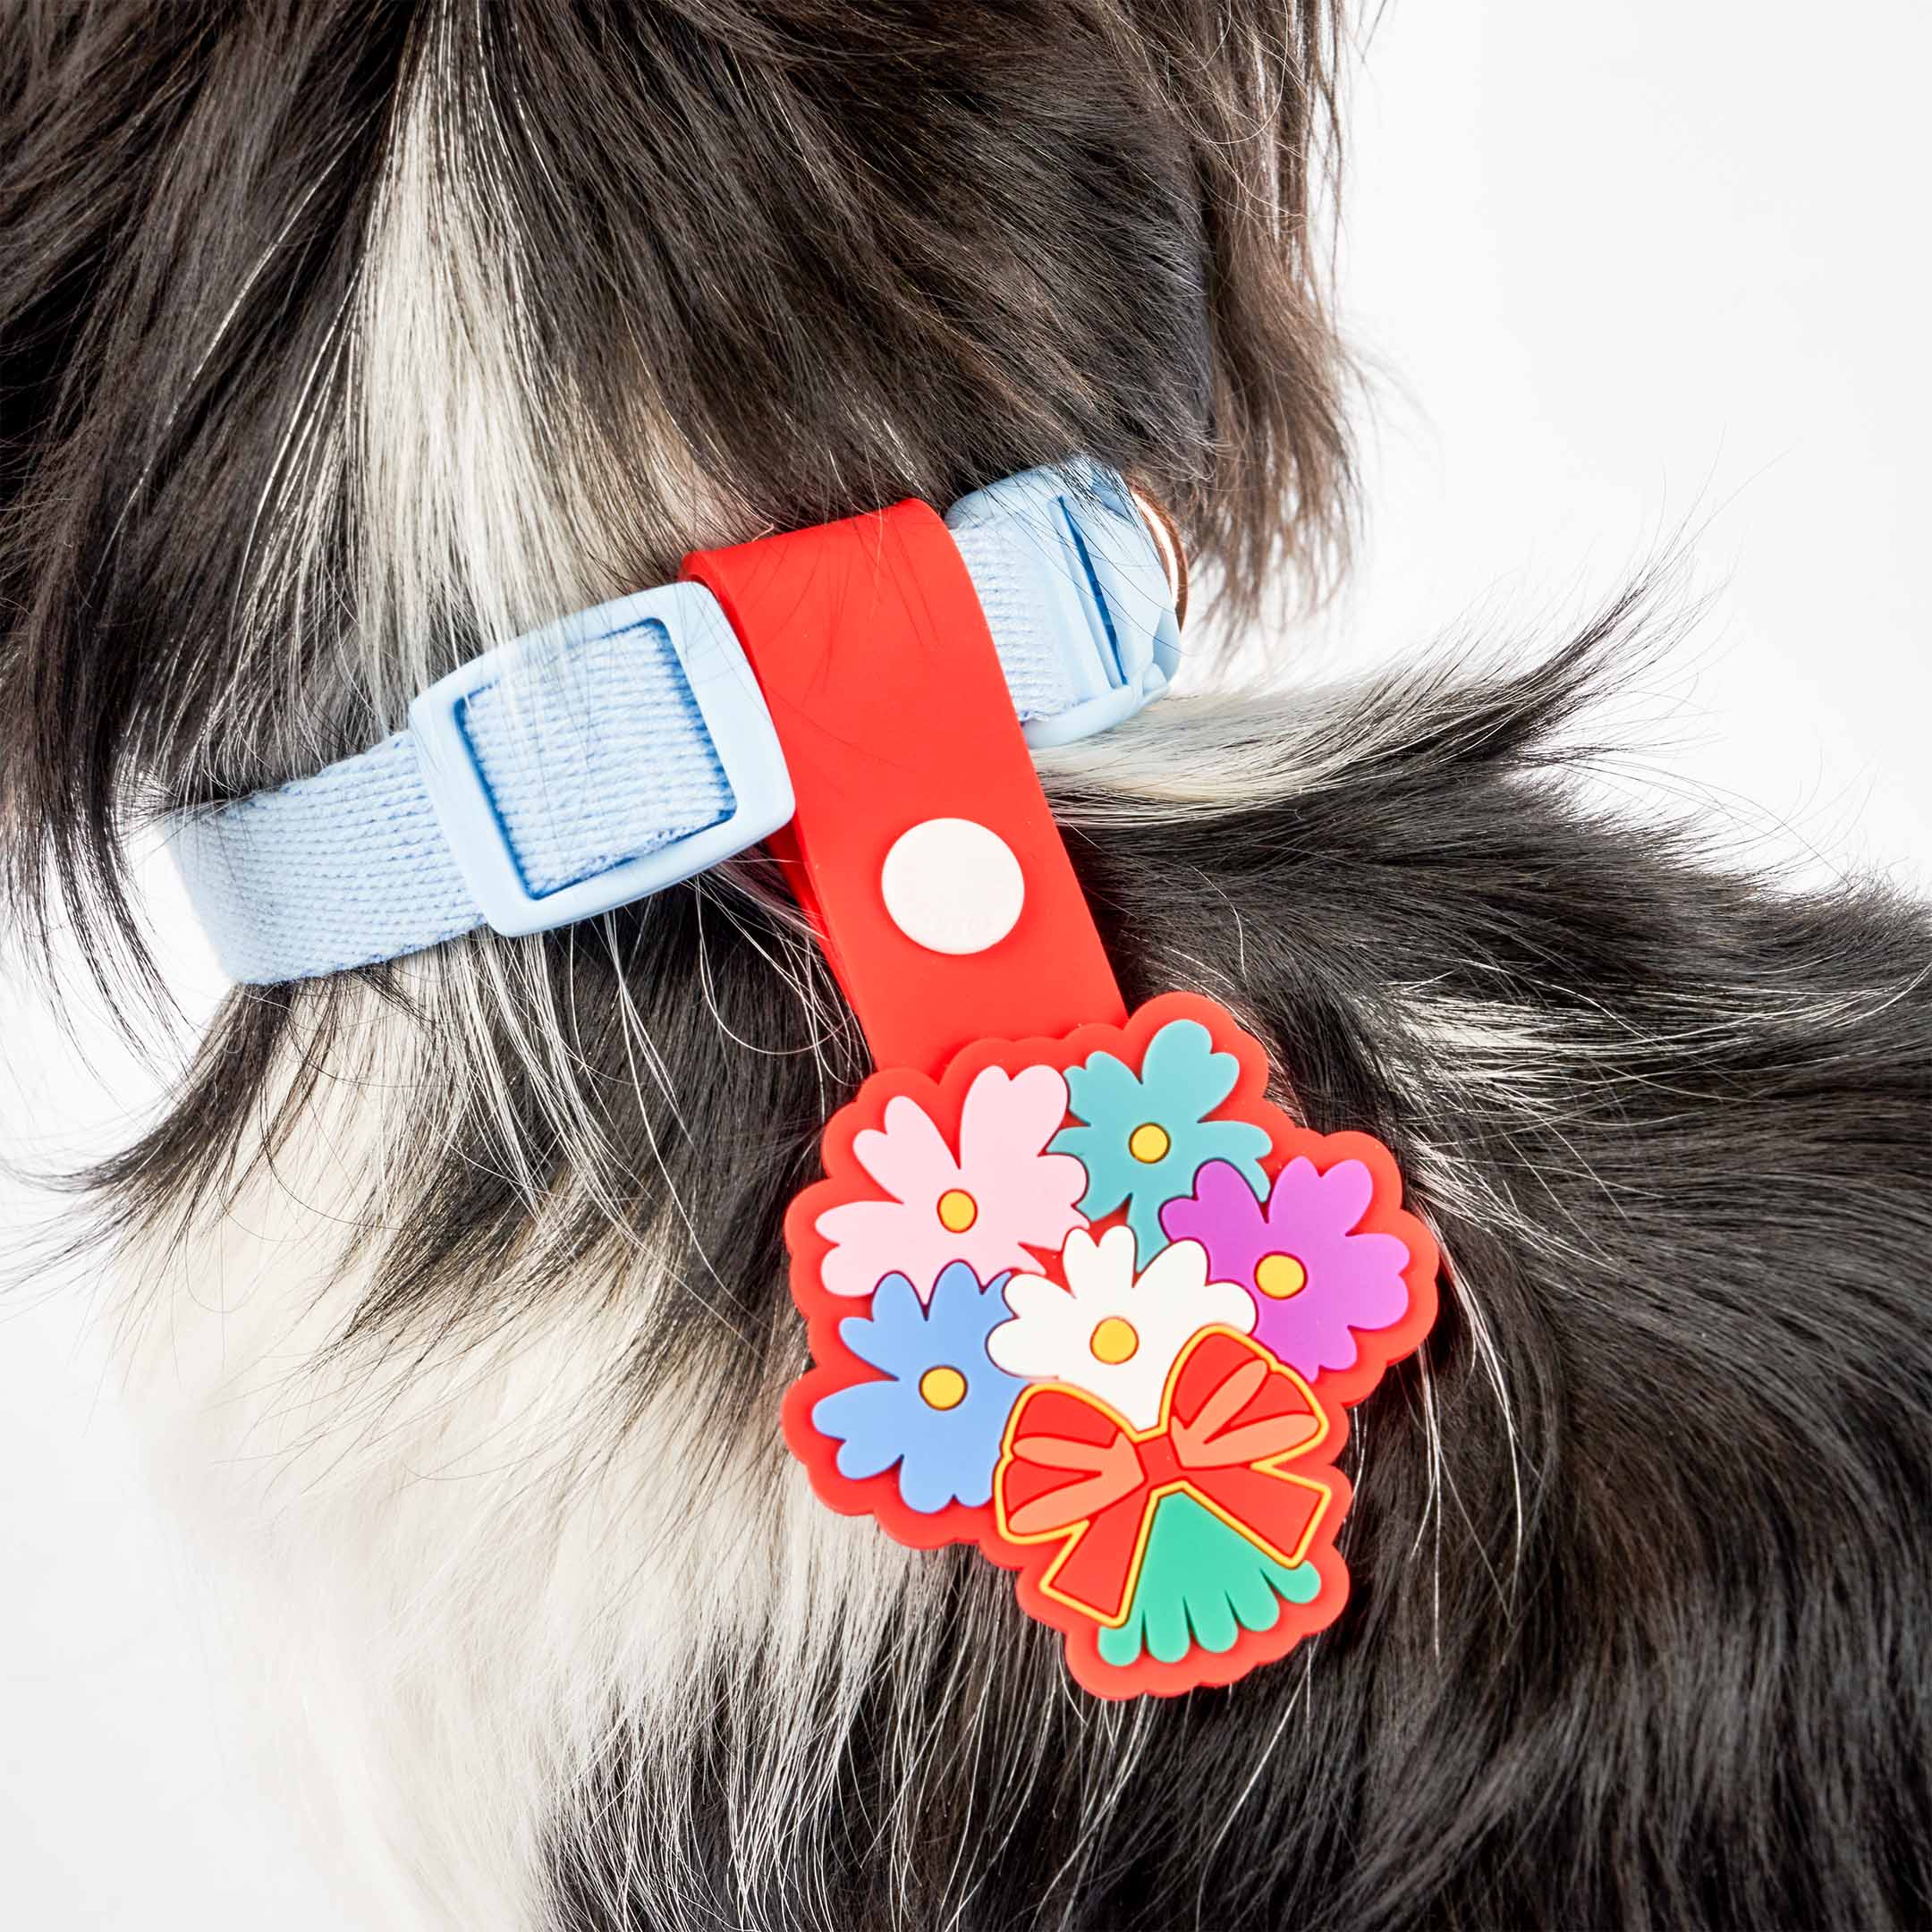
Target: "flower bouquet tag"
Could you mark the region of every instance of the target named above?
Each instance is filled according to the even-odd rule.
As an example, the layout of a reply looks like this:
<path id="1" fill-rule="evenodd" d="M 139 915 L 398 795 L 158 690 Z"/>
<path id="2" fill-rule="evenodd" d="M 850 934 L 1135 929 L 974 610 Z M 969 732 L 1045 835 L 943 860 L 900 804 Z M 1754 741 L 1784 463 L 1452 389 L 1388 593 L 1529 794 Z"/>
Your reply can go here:
<path id="1" fill-rule="evenodd" d="M 1067 1666 L 1088 1690 L 1114 1699 L 1228 1682 L 1333 1621 L 1345 1600 L 1348 1575 L 1335 1544 L 1350 1491 L 1335 1462 L 1346 1438 L 1346 1411 L 1425 1335 L 1436 1314 L 1436 1244 L 1402 1203 L 1393 1157 L 1368 1135 L 1306 1131 L 1267 1101 L 1264 1051 L 1213 1001 L 1175 993 L 1147 1004 L 1122 1027 L 1087 1026 L 1059 1041 L 978 1044 L 960 1055 L 937 1081 L 908 1072 L 875 1074 L 825 1131 L 825 1179 L 800 1194 L 786 1217 L 792 1294 L 808 1324 L 815 1365 L 788 1394 L 785 1434 L 824 1502 L 919 1548 L 968 1542 L 1015 1576 L 1021 1607 L 1063 1634 Z"/>
<path id="2" fill-rule="evenodd" d="M 1060 1632 L 1076 1680 L 1108 1698 L 1226 1683 L 1335 1619 L 1348 1587 L 1335 1540 L 1350 1494 L 1336 1467 L 1349 1407 L 1425 1335 L 1435 1314 L 1436 1246 L 1402 1206 L 1394 1159 L 1368 1136 L 1304 1131 L 1267 1102 L 1266 1055 L 1218 1004 L 1176 992 L 1129 1013 L 1035 769 L 972 579 L 946 526 L 916 501 L 872 515 L 687 557 L 686 572 L 715 594 L 759 681 L 795 800 L 793 821 L 772 844 L 862 1026 L 878 1072 L 825 1129 L 824 1180 L 801 1192 L 786 1217 L 792 1294 L 807 1322 L 814 1367 L 787 1393 L 784 1433 L 824 1502 L 919 1548 L 968 1542 L 1014 1575 L 1021 1606 Z M 1114 512 L 1028 484 L 1024 547 L 1060 560 L 1039 605 L 1068 648 L 1174 614 L 1155 597 L 1116 598 L 1068 519 Z"/>

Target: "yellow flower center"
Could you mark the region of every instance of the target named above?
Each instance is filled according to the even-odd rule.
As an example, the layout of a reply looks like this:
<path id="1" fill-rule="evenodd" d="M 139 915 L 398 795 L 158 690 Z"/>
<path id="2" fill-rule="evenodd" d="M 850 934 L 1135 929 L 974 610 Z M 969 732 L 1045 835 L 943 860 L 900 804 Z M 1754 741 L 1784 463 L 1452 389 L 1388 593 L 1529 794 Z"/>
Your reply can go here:
<path id="1" fill-rule="evenodd" d="M 1137 1127 L 1129 1138 L 1128 1148 L 1132 1157 L 1144 1164 L 1151 1165 L 1163 1159 L 1171 1149 L 1171 1138 L 1158 1123 L 1148 1123 Z"/>
<path id="2" fill-rule="evenodd" d="M 978 1206 L 973 1195 L 961 1189 L 954 1188 L 947 1191 L 941 1196 L 937 1204 L 937 1216 L 946 1231 L 955 1233 L 963 1233 L 973 1225 L 978 1216 Z"/>
<path id="3" fill-rule="evenodd" d="M 1255 1284 L 1262 1293 L 1275 1299 L 1286 1299 L 1301 1291 L 1307 1285 L 1308 1275 L 1304 1265 L 1293 1256 L 1284 1253 L 1271 1253 L 1261 1258 L 1255 1271 Z"/>
<path id="4" fill-rule="evenodd" d="M 922 1375 L 919 1385 L 919 1395 L 933 1409 L 943 1411 L 956 1408 L 965 1396 L 967 1385 L 964 1377 L 953 1367 L 940 1365 L 930 1368 Z"/>
<path id="5" fill-rule="evenodd" d="M 1089 1348 L 1094 1358 L 1104 1364 L 1115 1365 L 1125 1362 L 1136 1353 L 1140 1339 L 1131 1323 L 1117 1316 L 1109 1316 L 1097 1325 L 1090 1336 Z"/>

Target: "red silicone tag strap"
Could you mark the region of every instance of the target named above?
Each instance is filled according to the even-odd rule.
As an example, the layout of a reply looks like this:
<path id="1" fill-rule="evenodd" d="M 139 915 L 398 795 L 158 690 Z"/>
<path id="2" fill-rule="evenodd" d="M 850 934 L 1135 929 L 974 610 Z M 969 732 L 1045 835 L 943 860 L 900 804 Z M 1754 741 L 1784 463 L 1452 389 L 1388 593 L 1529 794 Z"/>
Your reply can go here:
<path id="1" fill-rule="evenodd" d="M 877 1064 L 937 1074 L 961 1048 L 980 1039 L 1058 1037 L 1082 1024 L 1122 1024 L 1125 1007 L 1041 789 L 971 580 L 945 526 L 928 504 L 911 500 L 881 513 L 686 557 L 683 574 L 708 587 L 724 608 L 761 684 L 791 775 L 797 813 L 773 843 L 862 1025 Z M 965 819 L 996 835 L 1018 862 L 1025 897 L 1011 931 L 982 951 L 959 954 L 930 950 L 907 935 L 888 910 L 881 882 L 888 852 L 915 826 L 944 819 Z"/>

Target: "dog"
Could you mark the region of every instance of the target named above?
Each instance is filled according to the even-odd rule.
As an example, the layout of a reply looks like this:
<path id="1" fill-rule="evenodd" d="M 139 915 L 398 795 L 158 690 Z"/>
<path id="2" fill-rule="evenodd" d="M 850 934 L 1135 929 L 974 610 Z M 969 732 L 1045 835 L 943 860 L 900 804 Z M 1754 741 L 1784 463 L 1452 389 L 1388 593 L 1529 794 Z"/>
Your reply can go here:
<path id="1" fill-rule="evenodd" d="M 1932 918 L 1873 886 L 1790 895 L 1591 810 L 1567 781 L 1573 722 L 1646 634 L 1640 591 L 1513 676 L 1429 663 L 1363 684 L 1180 696 L 1038 765 L 1129 1003 L 1178 986 L 1217 998 L 1267 1045 L 1299 1120 L 1383 1138 L 1445 1258 L 1436 1330 L 1351 1418 L 1350 1604 L 1332 1629 L 1228 1689 L 1108 1704 L 1082 1696 L 1004 1577 L 964 1551 L 912 1553 L 814 1503 L 775 1419 L 806 1347 L 784 1287 L 781 1217 L 869 1064 L 856 1027 L 770 860 L 757 856 L 581 926 L 521 940 L 480 932 L 402 962 L 229 996 L 165 1118 L 90 1178 L 89 1251 L 115 1275 L 131 1377 L 208 1547 L 258 1612 L 263 1663 L 373 1924 L 504 1928 L 1075 1928 L 1921 1925 L 1932 1920 Z M 394 729 L 415 691 L 499 639 L 675 572 L 680 555 L 1088 453 L 1165 503 L 1233 621 L 1278 577 L 1317 591 L 1346 555 L 1349 365 L 1324 300 L 1319 222 L 1337 138 L 1341 22 L 1324 0 L 692 1 L 563 8 L 537 0 L 275 0 L 174 6 L 10 0 L 0 40 L 0 814 L 12 914 L 29 932 L 72 920 L 107 985 L 148 970 L 120 843 L 130 827 L 303 775 Z"/>

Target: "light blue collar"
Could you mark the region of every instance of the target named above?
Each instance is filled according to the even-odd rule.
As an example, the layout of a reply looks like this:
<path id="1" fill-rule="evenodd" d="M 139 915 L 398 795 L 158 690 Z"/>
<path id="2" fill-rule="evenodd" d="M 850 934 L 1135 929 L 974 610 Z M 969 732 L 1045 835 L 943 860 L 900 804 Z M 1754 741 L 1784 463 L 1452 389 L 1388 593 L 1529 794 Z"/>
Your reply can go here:
<path id="1" fill-rule="evenodd" d="M 325 975 L 422 951 L 486 924 L 510 935 L 561 927 L 648 895 L 746 850 L 790 820 L 792 792 L 768 713 L 736 638 L 709 590 L 676 582 L 577 614 L 470 661 L 412 701 L 408 728 L 310 776 L 178 821 L 173 842 L 192 901 L 226 972 L 242 983 L 267 984 Z M 1129 716 L 1165 689 L 1179 658 L 1178 630 L 1163 563 L 1116 474 L 1084 464 L 1023 473 L 963 498 L 945 518 L 979 594 L 1020 720 L 1035 746 L 1072 742 Z"/>

